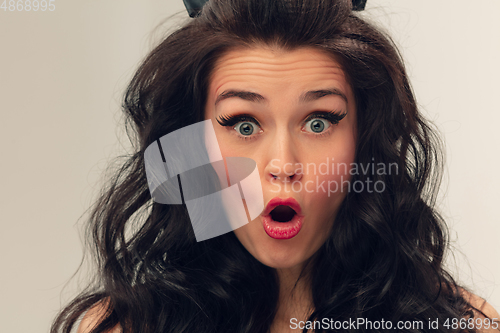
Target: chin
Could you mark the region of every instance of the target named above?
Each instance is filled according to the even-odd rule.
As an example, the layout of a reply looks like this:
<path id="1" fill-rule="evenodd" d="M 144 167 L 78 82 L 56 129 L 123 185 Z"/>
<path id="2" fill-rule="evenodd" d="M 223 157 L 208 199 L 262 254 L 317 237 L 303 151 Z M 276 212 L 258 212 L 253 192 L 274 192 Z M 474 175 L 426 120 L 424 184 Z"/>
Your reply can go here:
<path id="1" fill-rule="evenodd" d="M 262 256 L 256 257 L 261 263 L 267 266 L 278 269 L 288 269 L 300 266 L 310 258 L 305 258 L 302 256 L 283 252 L 281 253 L 267 253 Z"/>
<path id="2" fill-rule="evenodd" d="M 280 240 L 274 239 L 265 234 L 256 242 L 245 242 L 245 239 L 240 239 L 240 241 L 250 254 L 260 262 L 265 265 L 277 269 L 287 269 L 299 267 L 305 263 L 314 253 L 310 253 L 306 250 L 311 247 L 305 247 L 298 237 L 286 240 Z"/>

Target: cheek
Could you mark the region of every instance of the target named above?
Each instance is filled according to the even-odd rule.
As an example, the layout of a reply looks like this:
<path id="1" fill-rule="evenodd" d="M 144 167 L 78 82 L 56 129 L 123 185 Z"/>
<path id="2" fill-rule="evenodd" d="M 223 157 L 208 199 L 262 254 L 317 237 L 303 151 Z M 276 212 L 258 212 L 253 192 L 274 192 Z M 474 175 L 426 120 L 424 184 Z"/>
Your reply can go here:
<path id="1" fill-rule="evenodd" d="M 223 157 L 230 156 L 224 153 L 223 146 L 220 145 L 220 140 L 219 136 L 215 133 L 215 126 L 212 120 L 206 120 L 205 131 L 205 145 L 209 159 L 219 179 L 222 188 L 226 188 L 228 185 L 228 172 L 226 163 Z"/>
<path id="2" fill-rule="evenodd" d="M 308 203 L 322 216 L 329 221 L 335 216 L 341 204 L 351 187 L 350 181 L 352 177 L 350 172 L 355 159 L 355 140 L 343 140 L 342 145 L 322 150 L 322 152 L 314 151 L 311 156 L 314 168 L 305 169 L 303 184 Z"/>

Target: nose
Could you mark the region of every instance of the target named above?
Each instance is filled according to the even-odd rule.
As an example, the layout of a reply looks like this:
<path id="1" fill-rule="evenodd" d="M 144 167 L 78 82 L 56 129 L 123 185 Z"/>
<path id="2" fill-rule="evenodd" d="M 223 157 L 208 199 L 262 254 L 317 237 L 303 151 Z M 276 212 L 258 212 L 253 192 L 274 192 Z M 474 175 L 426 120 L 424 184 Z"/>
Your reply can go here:
<path id="1" fill-rule="evenodd" d="M 269 145 L 266 153 L 267 164 L 265 170 L 264 169 L 265 175 L 267 181 L 292 182 L 301 181 L 303 169 L 300 167 L 299 152 L 297 147 L 288 133 L 282 133 L 281 136 L 278 132 Z"/>

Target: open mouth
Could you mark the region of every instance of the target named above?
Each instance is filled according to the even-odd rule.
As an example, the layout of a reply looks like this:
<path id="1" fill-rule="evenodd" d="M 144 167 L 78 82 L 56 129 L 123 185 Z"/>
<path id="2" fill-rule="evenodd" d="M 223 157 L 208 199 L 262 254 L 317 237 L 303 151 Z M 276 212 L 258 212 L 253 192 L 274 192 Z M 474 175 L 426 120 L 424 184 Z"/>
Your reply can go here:
<path id="1" fill-rule="evenodd" d="M 286 240 L 295 237 L 299 232 L 301 230 L 304 219 L 300 205 L 294 198 L 288 198 L 284 199 L 280 198 L 272 198 L 269 202 L 261 217 L 264 229 L 268 236 L 275 239 Z"/>
<path id="2" fill-rule="evenodd" d="M 295 210 L 288 206 L 280 205 L 276 207 L 270 212 L 271 219 L 277 222 L 287 222 L 291 221 L 296 214 Z"/>

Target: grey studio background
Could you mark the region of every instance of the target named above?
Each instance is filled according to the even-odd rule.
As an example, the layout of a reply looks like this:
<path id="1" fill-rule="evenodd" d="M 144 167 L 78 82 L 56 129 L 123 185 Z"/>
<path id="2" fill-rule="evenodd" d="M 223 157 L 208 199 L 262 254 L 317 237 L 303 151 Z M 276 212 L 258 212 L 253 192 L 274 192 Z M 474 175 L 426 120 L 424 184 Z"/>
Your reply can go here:
<path id="1" fill-rule="evenodd" d="M 75 279 L 70 279 L 78 267 L 83 255 L 81 233 L 86 211 L 95 198 L 101 186 L 104 169 L 114 156 L 125 153 L 129 147 L 123 126 L 120 107 L 123 91 L 139 62 L 166 31 L 188 19 L 181 0 L 148 1 L 130 0 L 102 0 L 72 1 L 54 0 L 55 10 L 42 12 L 0 10 L 0 140 L 2 149 L 0 207 L 1 215 L 0 252 L 2 265 L 0 277 L 0 331 L 12 333 L 47 332 L 55 315 L 85 284 L 87 274 L 92 274 L 88 266 Z M 455 258 L 448 258 L 449 267 L 459 281 L 500 309 L 500 229 L 497 209 L 500 202 L 498 131 L 500 120 L 499 93 L 500 59 L 500 0 L 464 1 L 369 0 L 363 17 L 369 17 L 390 32 L 403 53 L 417 98 L 424 114 L 438 125 L 446 144 L 447 166 L 439 202 L 442 212 L 450 227 Z M 154 30 L 166 18 L 177 13 L 167 23 Z"/>

